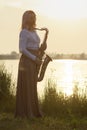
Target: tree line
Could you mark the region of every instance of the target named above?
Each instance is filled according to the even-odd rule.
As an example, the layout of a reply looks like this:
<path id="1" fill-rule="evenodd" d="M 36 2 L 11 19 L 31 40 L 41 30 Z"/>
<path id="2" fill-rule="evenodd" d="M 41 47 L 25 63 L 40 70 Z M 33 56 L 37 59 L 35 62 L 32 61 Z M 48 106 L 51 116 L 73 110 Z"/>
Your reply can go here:
<path id="1" fill-rule="evenodd" d="M 49 56 L 54 59 L 74 59 L 87 60 L 87 54 L 83 53 L 75 54 L 64 54 L 62 53 L 60 54 L 56 52 L 51 52 L 53 53 L 48 53 Z M 20 53 L 15 52 L 17 51 L 13 51 L 9 54 L 0 54 L 0 59 L 19 59 L 20 57 Z"/>

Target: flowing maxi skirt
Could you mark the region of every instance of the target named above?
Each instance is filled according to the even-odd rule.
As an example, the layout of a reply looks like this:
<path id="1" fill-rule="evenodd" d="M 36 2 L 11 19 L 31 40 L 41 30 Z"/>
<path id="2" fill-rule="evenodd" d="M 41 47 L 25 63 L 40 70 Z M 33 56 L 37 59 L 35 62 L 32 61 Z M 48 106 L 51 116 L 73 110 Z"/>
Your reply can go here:
<path id="1" fill-rule="evenodd" d="M 24 55 L 22 53 L 22 55 L 19 62 L 18 73 L 17 85 L 16 98 L 16 108 L 15 117 L 26 117 L 30 118 L 35 117 L 41 117 L 41 113 L 39 107 L 38 101 L 37 88 L 37 67 L 36 63 Z M 30 51 L 34 53 L 32 54 L 38 55 L 38 51 Z"/>

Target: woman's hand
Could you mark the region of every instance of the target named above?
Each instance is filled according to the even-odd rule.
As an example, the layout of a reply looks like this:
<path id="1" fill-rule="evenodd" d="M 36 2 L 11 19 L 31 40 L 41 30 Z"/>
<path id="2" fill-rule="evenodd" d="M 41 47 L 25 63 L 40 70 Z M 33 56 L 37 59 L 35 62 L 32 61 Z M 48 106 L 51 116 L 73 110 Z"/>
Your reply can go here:
<path id="1" fill-rule="evenodd" d="M 47 46 L 47 44 L 46 43 L 42 43 L 39 49 L 42 51 L 46 50 Z"/>

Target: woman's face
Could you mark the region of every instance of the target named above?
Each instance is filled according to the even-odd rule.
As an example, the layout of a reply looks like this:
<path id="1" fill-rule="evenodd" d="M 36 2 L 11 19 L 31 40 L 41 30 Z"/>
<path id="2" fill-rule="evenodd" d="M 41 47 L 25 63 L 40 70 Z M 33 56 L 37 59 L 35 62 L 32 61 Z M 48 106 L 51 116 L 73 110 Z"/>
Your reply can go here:
<path id="1" fill-rule="evenodd" d="M 36 18 L 35 14 L 31 13 L 29 17 L 29 22 L 33 24 L 34 23 L 35 25 L 36 20 Z"/>
<path id="2" fill-rule="evenodd" d="M 25 28 L 29 29 L 33 29 L 36 25 L 36 16 L 34 12 L 32 11 L 26 11 L 23 16 L 22 25 L 22 29 Z"/>

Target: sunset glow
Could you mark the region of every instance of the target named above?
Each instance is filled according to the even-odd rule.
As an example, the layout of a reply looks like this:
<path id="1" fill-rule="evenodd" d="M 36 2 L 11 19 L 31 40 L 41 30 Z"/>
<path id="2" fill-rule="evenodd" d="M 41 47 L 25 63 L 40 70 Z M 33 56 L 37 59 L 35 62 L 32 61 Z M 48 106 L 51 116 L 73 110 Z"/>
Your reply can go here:
<path id="1" fill-rule="evenodd" d="M 46 16 L 58 19 L 77 19 L 83 17 L 85 17 L 85 13 L 87 18 L 87 14 L 84 12 L 87 11 L 85 7 L 87 3 L 86 1 L 82 2 L 81 0 L 72 0 L 74 1 L 66 0 L 60 0 L 62 1 L 58 0 L 49 0 L 51 1 L 47 0 L 49 1 L 44 0 L 42 3 L 43 4 L 39 6 L 41 7 L 39 7 L 41 12 L 43 12 L 43 14 L 48 15 Z"/>
<path id="2" fill-rule="evenodd" d="M 38 1 L 32 0 L 1 0 L 0 3 L 0 14 L 1 18 L 0 25 L 0 34 L 1 36 L 0 43 L 4 43 L 1 45 L 0 52 L 3 53 L 9 53 L 14 50 L 18 52 L 18 35 L 20 30 L 21 22 L 21 17 L 25 10 L 30 10 L 30 9 L 35 11 L 37 16 L 37 26 L 40 27 L 47 27 L 49 30 L 48 45 L 47 51 L 53 52 L 66 53 L 76 53 L 87 52 L 87 36 L 86 38 L 87 30 L 87 0 L 36 0 Z"/>
<path id="3" fill-rule="evenodd" d="M 26 9 L 32 9 L 36 11 L 40 14 L 42 14 L 52 18 L 61 19 L 76 19 L 80 18 L 87 17 L 87 1 L 85 0 L 72 0 L 74 1 L 68 0 L 48 0 L 48 1 L 46 0 L 42 1 L 44 0 L 36 0 L 38 1 L 31 0 L 33 1 L 27 0 L 11 0 L 13 1 L 9 0 L 5 1 L 6 0 L 2 0 L 1 3 L 1 5 L 5 5 L 19 8 Z"/>
<path id="4" fill-rule="evenodd" d="M 79 54 L 86 53 L 87 55 L 87 0 L 0 0 L 0 44 L 0 54 L 8 54 L 12 52 L 13 51 L 17 51 L 15 52 L 19 53 L 19 33 L 21 29 L 22 17 L 23 13 L 27 10 L 31 10 L 35 11 L 37 20 L 36 22 L 37 27 L 44 27 L 48 28 L 49 32 L 47 42 L 47 46 L 46 53 L 63 54 Z M 69 95 L 71 95 L 73 91 L 73 86 L 72 86 L 74 78 L 74 76 L 72 75 L 77 75 L 76 79 L 80 82 L 79 77 L 82 81 L 82 75 L 73 74 L 76 71 L 73 71 L 73 61 L 69 61 L 65 62 L 64 60 L 62 64 L 61 60 L 57 65 L 57 68 L 53 62 L 54 69 L 55 68 L 56 68 L 60 70 L 55 70 L 54 74 L 55 80 L 57 79 L 58 86 L 59 88 L 58 89 L 62 87 L 64 88 L 63 90 L 64 94 Z M 40 37 L 42 43 L 43 38 L 44 36 L 44 32 L 38 31 L 40 32 L 37 31 Z M 58 68 L 59 63 L 61 64 Z M 79 71 L 76 72 L 80 73 Z"/>

